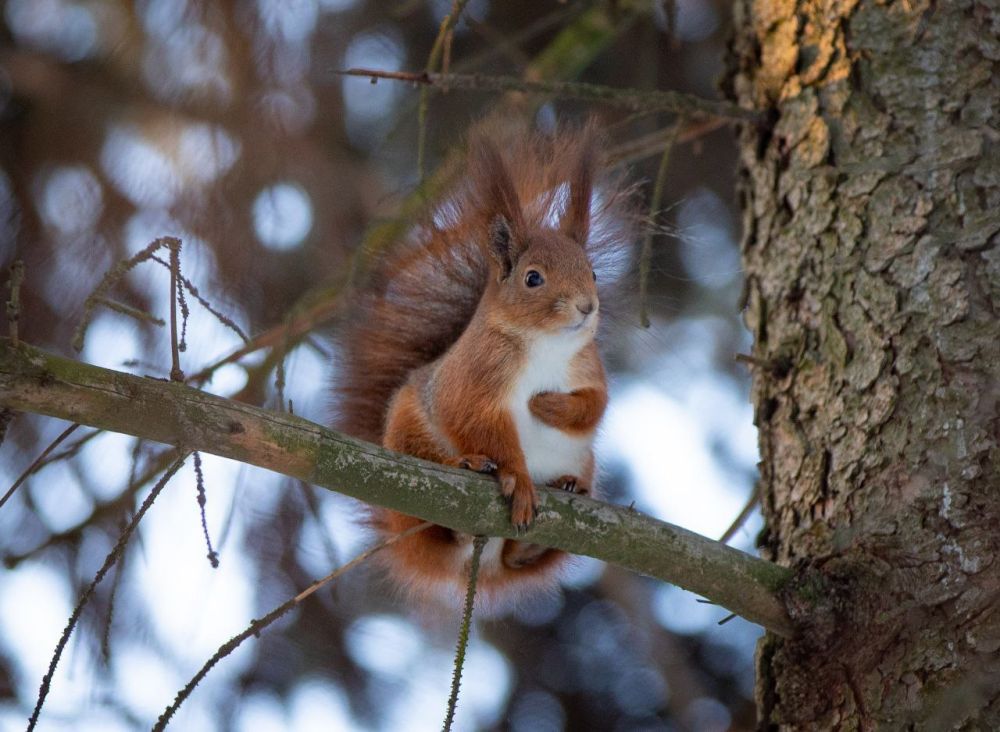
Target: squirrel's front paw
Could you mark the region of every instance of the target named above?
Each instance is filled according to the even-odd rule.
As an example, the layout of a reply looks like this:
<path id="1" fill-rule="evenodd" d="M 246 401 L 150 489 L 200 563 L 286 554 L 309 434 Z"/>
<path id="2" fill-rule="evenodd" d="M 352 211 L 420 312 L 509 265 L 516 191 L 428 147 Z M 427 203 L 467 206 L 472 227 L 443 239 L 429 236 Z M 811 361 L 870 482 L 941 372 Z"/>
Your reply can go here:
<path id="1" fill-rule="evenodd" d="M 536 418 L 549 425 L 555 425 L 560 424 L 563 418 L 568 395 L 556 392 L 540 392 L 531 397 L 529 401 L 529 410 Z"/>
<path id="2" fill-rule="evenodd" d="M 564 475 L 545 483 L 549 487 L 556 488 L 579 495 L 586 496 L 590 494 L 590 488 L 583 483 L 577 476 L 569 475 Z"/>
<path id="3" fill-rule="evenodd" d="M 459 456 L 451 460 L 450 464 L 461 469 L 465 469 L 484 474 L 495 474 L 498 468 L 497 463 L 487 456 L 478 454 L 468 454 Z"/>
<path id="4" fill-rule="evenodd" d="M 512 473 L 503 473 L 500 477 L 501 494 L 509 500 L 511 508 L 511 520 L 516 532 L 522 533 L 528 530 L 533 522 L 537 511 L 537 496 L 533 485 L 527 475 L 520 477 Z"/>

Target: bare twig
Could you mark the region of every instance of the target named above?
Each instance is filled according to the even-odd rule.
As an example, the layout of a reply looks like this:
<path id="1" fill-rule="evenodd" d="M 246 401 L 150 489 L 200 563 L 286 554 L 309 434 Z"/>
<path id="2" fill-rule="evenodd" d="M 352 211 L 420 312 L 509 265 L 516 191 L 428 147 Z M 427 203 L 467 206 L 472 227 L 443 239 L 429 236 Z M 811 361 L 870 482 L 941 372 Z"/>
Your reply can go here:
<path id="1" fill-rule="evenodd" d="M 477 536 L 474 540 L 468 584 L 459 636 L 457 644 L 452 683 L 447 709 L 446 717 L 443 724 L 443 732 L 450 732 L 454 720 L 466 652 L 471 630 L 471 623 L 479 569 L 482 552 L 487 541 L 487 536 Z"/>
<path id="2" fill-rule="evenodd" d="M 101 654 L 102 660 L 105 666 L 109 666 L 111 659 L 111 630 L 113 622 L 117 597 L 125 569 L 125 561 L 127 557 L 123 554 L 117 563 L 114 577 L 109 595 L 108 606 L 101 637 Z"/>
<path id="3" fill-rule="evenodd" d="M 756 121 L 758 114 L 727 102 L 712 100 L 668 90 L 645 90 L 613 87 L 577 82 L 526 80 L 514 77 L 477 74 L 449 74 L 446 80 L 443 74 L 386 71 L 377 69 L 354 68 L 335 72 L 342 75 L 366 77 L 373 80 L 386 79 L 440 88 L 447 81 L 449 89 L 502 92 L 514 91 L 603 103 L 633 111 L 654 110 L 696 116 L 716 117 L 740 121 Z"/>
<path id="4" fill-rule="evenodd" d="M 273 347 L 285 341 L 291 344 L 297 343 L 300 338 L 314 328 L 332 318 L 342 305 L 338 297 L 330 297 L 304 309 L 281 323 L 251 338 L 241 347 L 236 349 L 224 357 L 205 367 L 188 378 L 188 383 L 203 384 L 221 367 L 237 361 L 247 355 L 263 348 Z"/>
<path id="5" fill-rule="evenodd" d="M 96 503 L 93 509 L 84 517 L 71 527 L 49 535 L 33 547 L 19 554 L 9 554 L 2 557 L 5 568 L 11 569 L 53 547 L 76 544 L 81 540 L 84 531 L 88 528 L 120 518 L 130 509 L 135 496 L 142 488 L 159 475 L 168 467 L 174 454 L 174 449 L 168 449 L 153 457 L 148 468 L 139 476 L 134 475 L 135 462 L 142 440 L 137 440 L 133 452 L 133 472 L 130 476 L 126 488 L 116 497 L 108 501 Z"/>
<path id="6" fill-rule="evenodd" d="M 197 500 L 199 507 L 202 529 L 207 548 L 207 557 L 210 563 L 213 568 L 218 568 L 219 564 L 218 555 L 212 546 L 207 524 L 206 513 L 205 509 L 207 501 L 200 453 L 196 451 L 193 454 L 196 479 Z"/>
<path id="7" fill-rule="evenodd" d="M 443 19 L 425 67 L 425 73 L 431 74 L 437 71 L 442 62 L 442 55 L 444 59 L 442 69 L 444 79 L 448 77 L 453 30 L 457 23 L 469 0 L 453 0 L 452 6 L 448 15 Z M 417 155 L 418 182 L 424 180 L 427 121 L 429 102 L 429 87 L 425 87 L 421 90 L 418 108 L 418 132 Z M 447 91 L 447 83 L 445 80 L 441 91 Z"/>
<path id="8" fill-rule="evenodd" d="M 99 284 L 85 300 L 83 306 L 83 315 L 74 335 L 72 342 L 73 348 L 78 352 L 82 350 L 86 332 L 93 318 L 94 310 L 101 301 L 107 299 L 107 295 L 110 290 L 122 277 L 139 264 L 151 258 L 157 250 L 166 245 L 166 238 L 158 238 L 131 258 L 117 262 L 105 275 Z"/>
<path id="9" fill-rule="evenodd" d="M 250 340 L 243 330 L 230 318 L 215 309 L 207 299 L 201 295 L 197 287 L 193 284 L 191 280 L 179 273 L 179 278 L 184 287 L 199 303 L 203 308 L 217 319 L 223 326 L 228 328 L 234 332 L 246 345 Z M 153 255 L 152 259 L 167 269 L 170 270 L 170 264 L 166 261 L 159 257 Z M 183 303 L 183 296 L 181 293 L 182 303 L 182 307 L 186 309 L 186 303 Z"/>
<path id="10" fill-rule="evenodd" d="M 140 321 L 150 323 L 159 327 L 163 327 L 166 323 L 163 319 L 153 315 L 144 311 L 106 297 L 95 297 L 95 303 L 103 306 L 109 309 Z"/>
<path id="11" fill-rule="evenodd" d="M 662 153 L 654 186 L 651 196 L 649 220 L 654 224 L 658 218 L 671 154 L 676 136 L 684 120 L 679 120 L 671 129 L 673 134 L 667 139 Z M 651 226 L 646 232 L 643 241 L 640 257 L 639 281 L 640 319 L 641 327 L 648 328 L 650 324 L 648 313 L 648 283 L 652 253 L 652 243 L 654 232 Z"/>
<path id="12" fill-rule="evenodd" d="M 52 454 L 41 461 L 34 472 L 37 472 L 51 464 L 74 456 L 93 439 L 99 435 L 103 434 L 103 430 L 93 430 L 70 444 L 63 450 L 58 453 Z"/>
<path id="13" fill-rule="evenodd" d="M 290 316 L 286 321 L 286 327 L 284 331 L 284 337 L 278 348 L 276 355 L 277 363 L 275 369 L 275 388 L 278 406 L 278 410 L 282 411 L 286 409 L 285 396 L 284 390 L 286 382 L 286 374 L 285 363 L 287 359 L 290 344 L 288 336 L 290 328 Z"/>
<path id="14" fill-rule="evenodd" d="M 531 60 L 520 50 L 520 46 L 553 27 L 580 13 L 580 6 L 572 4 L 556 8 L 547 14 L 542 16 L 529 25 L 511 34 L 494 31 L 484 23 L 470 18 L 466 20 L 472 28 L 493 45 L 467 57 L 454 65 L 456 71 L 481 67 L 497 56 L 505 56 L 519 66 L 526 65 Z"/>
<path id="15" fill-rule="evenodd" d="M 20 296 L 20 289 L 24 276 L 24 262 L 18 258 L 10 267 L 9 279 L 7 285 L 10 292 L 10 296 L 6 304 L 7 316 L 9 328 L 9 336 L 13 344 L 17 345 L 19 340 Z"/>
<path id="16" fill-rule="evenodd" d="M 170 285 L 171 289 L 170 312 L 171 352 L 172 364 L 169 378 L 173 381 L 184 382 L 184 374 L 180 367 L 179 354 L 180 349 L 178 340 L 177 325 L 177 302 L 178 278 L 180 269 L 179 256 L 181 245 L 180 240 L 172 237 L 166 237 L 165 241 L 170 253 Z"/>
<path id="17" fill-rule="evenodd" d="M 81 425 L 74 423 L 56 437 L 28 467 L 22 473 L 14 482 L 0 500 L 0 509 L 7 502 L 21 484 L 44 464 L 45 459 L 68 437 Z"/>
<path id="18" fill-rule="evenodd" d="M 612 147 L 609 151 L 607 157 L 611 167 L 620 167 L 633 164 L 661 152 L 670 142 L 674 145 L 692 142 L 732 122 L 722 118 L 706 118 L 687 123 L 678 132 L 673 125 L 647 134 Z"/>
<path id="19" fill-rule="evenodd" d="M 424 522 L 372 547 L 321 579 L 316 581 L 297 595 L 276 608 L 260 619 L 253 620 L 246 629 L 223 644 L 184 687 L 179 691 L 174 700 L 159 717 L 153 728 L 153 732 L 162 732 L 178 709 L 201 681 L 216 664 L 234 651 L 247 639 L 252 636 L 258 636 L 260 632 L 291 610 L 322 587 L 360 564 L 379 551 L 430 526 L 431 522 Z"/>
<path id="20" fill-rule="evenodd" d="M 180 338 L 177 349 L 181 352 L 185 352 L 187 348 L 186 339 L 186 333 L 190 311 L 184 294 L 183 277 L 180 271 L 180 264 L 178 258 L 177 279 L 176 289 L 177 297 L 177 301 L 180 308 L 181 318 L 181 329 Z"/>
<path id="21" fill-rule="evenodd" d="M 746 503 L 738 515 L 728 529 L 724 532 L 719 541 L 723 543 L 728 543 L 740 529 L 747 520 L 753 513 L 759 501 L 759 493 L 755 485 Z"/>
<path id="22" fill-rule="evenodd" d="M 93 594 L 96 587 L 121 556 L 136 527 L 170 479 L 183 464 L 186 458 L 186 453 L 179 456 L 168 469 L 154 487 L 119 538 L 116 544 L 109 553 L 94 579 L 83 593 L 74 610 L 59 640 L 41 684 L 35 707 L 29 719 L 28 732 L 35 728 L 42 707 L 47 696 L 56 667 L 67 643 L 85 606 Z"/>

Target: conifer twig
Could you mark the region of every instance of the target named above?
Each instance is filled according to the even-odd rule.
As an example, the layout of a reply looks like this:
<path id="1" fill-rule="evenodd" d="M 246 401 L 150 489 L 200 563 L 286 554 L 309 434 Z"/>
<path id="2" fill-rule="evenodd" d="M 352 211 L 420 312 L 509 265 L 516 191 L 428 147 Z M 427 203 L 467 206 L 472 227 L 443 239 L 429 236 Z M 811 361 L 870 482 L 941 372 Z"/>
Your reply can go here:
<path id="1" fill-rule="evenodd" d="M 245 640 L 252 636 L 257 636 L 267 627 L 272 624 L 322 587 L 360 564 L 376 553 L 401 540 L 431 526 L 431 522 L 424 522 L 398 534 L 370 548 L 324 577 L 314 582 L 301 592 L 280 605 L 260 619 L 253 620 L 246 629 L 223 644 L 205 663 L 186 685 L 178 692 L 173 701 L 160 716 L 153 728 L 153 732 L 162 732 L 181 705 L 216 664 L 236 650 Z"/>
<path id="2" fill-rule="evenodd" d="M 450 732 L 453 724 L 457 703 L 465 657 L 471 630 L 471 623 L 481 556 L 487 540 L 487 536 L 476 536 L 474 540 L 468 584 L 456 652 L 451 690 L 448 702 L 446 717 L 443 724 L 443 732 Z"/>
<path id="3" fill-rule="evenodd" d="M 172 362 L 170 376 L 171 381 L 184 381 L 184 374 L 180 367 L 179 356 L 180 347 L 178 339 L 177 324 L 177 304 L 178 280 L 180 266 L 179 261 L 179 256 L 181 244 L 180 240 L 168 236 L 165 240 L 170 252 L 170 285 L 171 289 L 170 310 L 171 354 Z"/>
<path id="4" fill-rule="evenodd" d="M 154 487 L 120 536 L 118 541 L 109 553 L 94 579 L 82 594 L 58 642 L 47 671 L 42 680 L 35 706 L 26 729 L 30 732 L 35 728 L 43 705 L 49 691 L 52 679 L 61 656 L 85 606 L 92 596 L 97 586 L 122 555 L 127 544 L 138 524 L 157 498 L 162 490 L 188 457 L 185 451 L 174 461 Z"/>
<path id="5" fill-rule="evenodd" d="M 162 247 L 166 245 L 168 238 L 158 238 L 132 257 L 118 262 L 108 270 L 98 285 L 85 300 L 83 306 L 83 315 L 72 340 L 72 347 L 78 352 L 82 350 L 87 329 L 92 322 L 94 311 L 101 301 L 107 299 L 107 294 L 111 289 L 122 277 L 141 263 L 151 258 Z"/>
<path id="6" fill-rule="evenodd" d="M 207 498 L 204 483 L 204 478 L 200 453 L 196 450 L 193 454 L 194 462 L 194 468 L 196 479 L 197 500 L 199 508 L 202 529 L 207 548 L 207 557 L 213 569 L 219 566 L 218 554 L 213 548 L 207 524 L 206 510 Z"/>

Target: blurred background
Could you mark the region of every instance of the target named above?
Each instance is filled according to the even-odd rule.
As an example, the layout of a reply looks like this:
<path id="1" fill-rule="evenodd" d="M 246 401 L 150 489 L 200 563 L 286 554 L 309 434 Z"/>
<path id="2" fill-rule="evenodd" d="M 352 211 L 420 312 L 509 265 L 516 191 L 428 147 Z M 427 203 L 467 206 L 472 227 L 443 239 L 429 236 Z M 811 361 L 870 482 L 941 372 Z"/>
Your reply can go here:
<path id="1" fill-rule="evenodd" d="M 240 358 L 222 362 L 244 345 L 240 336 L 193 298 L 181 366 L 205 390 L 322 421 L 330 419 L 333 345 L 348 278 L 405 231 L 414 214 L 434 200 L 436 172 L 472 122 L 491 112 L 527 117 L 542 129 L 595 114 L 608 130 L 611 161 L 637 186 L 646 213 L 673 116 L 632 113 L 578 101 L 459 91 L 429 96 L 424 187 L 418 167 L 420 90 L 405 84 L 339 76 L 346 67 L 422 71 L 452 0 L 219 0 L 5 0 L 0 15 L 0 266 L 25 261 L 20 336 L 37 346 L 112 368 L 165 378 L 170 370 L 169 332 L 135 313 L 169 317 L 169 272 L 151 259 L 133 268 L 91 309 L 84 303 L 108 270 L 163 235 L 182 239 L 181 270 L 209 305 L 255 340 Z M 336 494 L 212 456 L 204 456 L 207 529 L 220 559 L 217 570 L 207 560 L 191 460 L 170 483 L 141 524 L 121 563 L 99 585 L 61 659 L 39 730 L 126 730 L 147 728 L 221 643 L 367 545 L 356 504 Z M 717 539 L 735 521 L 752 492 L 757 454 L 746 372 L 733 358 L 750 347 L 738 317 L 741 281 L 734 188 L 735 143 L 730 128 L 688 124 L 670 155 L 653 245 L 647 329 L 630 303 L 611 323 L 607 352 L 613 396 L 598 446 L 604 489 L 609 498 Z M 476 622 L 455 727 L 464 730 L 752 730 L 753 647 L 761 631 L 685 592 L 588 559 L 578 559 L 561 594 L 541 598 L 506 616 Z M 220 663 L 181 709 L 171 727 L 181 730 L 419 730 L 439 728 L 445 713 L 459 617 L 431 617 L 408 605 L 367 565 L 322 591 Z M 68 437 L 0 510 L 0 729 L 23 729 L 59 635 L 79 597 L 163 467 L 166 447 L 81 427 Z M 451 70 L 679 91 L 715 98 L 729 30 L 729 3 L 709 0 L 658 2 L 470 0 L 453 31 Z M 18 414 L 0 447 L 0 492 L 4 492 L 68 423 Z M 760 521 L 754 514 L 730 542 L 751 552 Z M 72 341 L 85 316 L 91 320 L 78 355 Z"/>

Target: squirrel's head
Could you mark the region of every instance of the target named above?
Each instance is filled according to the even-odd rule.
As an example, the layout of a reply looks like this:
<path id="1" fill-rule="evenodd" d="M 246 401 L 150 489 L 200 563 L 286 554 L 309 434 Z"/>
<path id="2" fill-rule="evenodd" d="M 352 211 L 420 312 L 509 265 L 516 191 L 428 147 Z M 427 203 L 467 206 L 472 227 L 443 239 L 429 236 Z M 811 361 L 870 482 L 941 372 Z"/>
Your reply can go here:
<path id="1" fill-rule="evenodd" d="M 507 165 L 493 144 L 483 139 L 471 150 L 470 163 L 483 185 L 480 195 L 487 248 L 492 264 L 492 276 L 485 296 L 489 298 L 489 317 L 506 329 L 523 331 L 525 335 L 541 333 L 578 334 L 587 341 L 596 333 L 599 307 L 596 276 L 586 252 L 590 223 L 590 208 L 595 162 L 594 145 L 588 133 L 575 148 L 568 181 L 557 181 L 555 188 L 562 212 L 555 223 L 547 216 L 534 216 L 538 223 L 530 222 L 524 211 Z"/>

